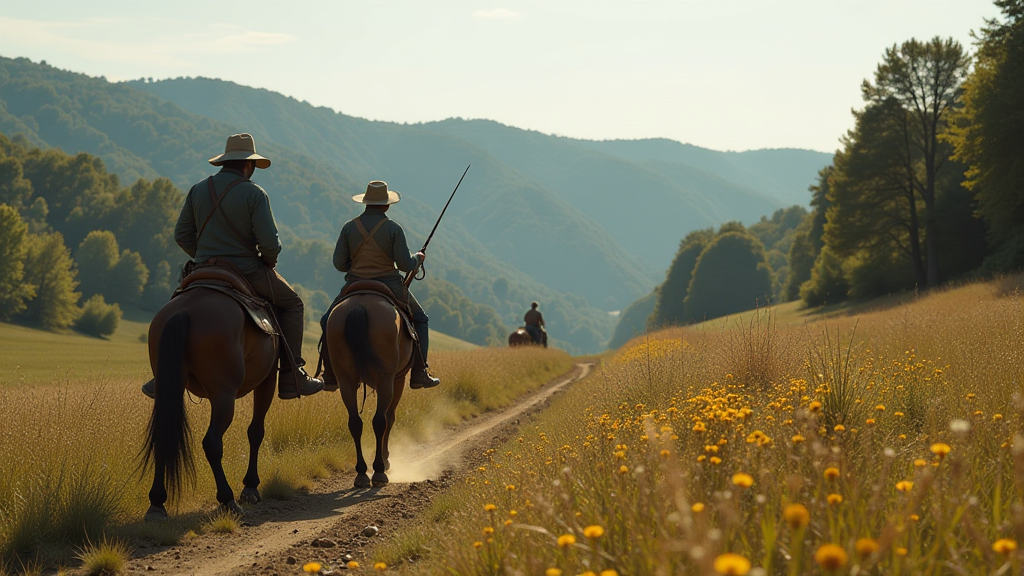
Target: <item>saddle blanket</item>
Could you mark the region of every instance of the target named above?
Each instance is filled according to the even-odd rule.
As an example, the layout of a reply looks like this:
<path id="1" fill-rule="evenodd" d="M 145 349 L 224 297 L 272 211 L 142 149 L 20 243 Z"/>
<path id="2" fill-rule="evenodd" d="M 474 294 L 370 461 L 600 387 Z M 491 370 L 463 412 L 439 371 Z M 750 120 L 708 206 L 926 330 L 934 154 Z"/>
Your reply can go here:
<path id="1" fill-rule="evenodd" d="M 268 335 L 279 336 L 279 331 L 275 328 L 276 324 L 275 319 L 267 301 L 246 295 L 216 280 L 196 280 L 186 286 L 175 291 L 174 296 L 178 295 L 196 288 L 212 289 L 225 294 L 231 297 L 242 306 L 254 323 Z"/>

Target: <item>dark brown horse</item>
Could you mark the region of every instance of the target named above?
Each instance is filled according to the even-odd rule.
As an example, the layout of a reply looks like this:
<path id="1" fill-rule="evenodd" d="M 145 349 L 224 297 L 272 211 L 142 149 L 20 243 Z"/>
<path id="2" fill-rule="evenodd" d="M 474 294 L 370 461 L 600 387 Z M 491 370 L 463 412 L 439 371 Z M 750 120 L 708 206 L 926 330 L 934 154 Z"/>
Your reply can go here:
<path id="1" fill-rule="evenodd" d="M 508 342 L 510 347 L 529 345 L 535 344 L 531 336 L 524 328 L 520 327 L 508 337 Z"/>
<path id="2" fill-rule="evenodd" d="M 154 462 L 154 480 L 149 496 L 151 505 L 146 514 L 146 520 L 158 520 L 167 516 L 164 505 L 168 497 L 167 487 L 174 494 L 180 489 L 184 474 L 194 476 L 188 423 L 183 397 L 185 389 L 201 398 L 208 398 L 211 406 L 211 422 L 201 444 L 216 481 L 216 498 L 223 508 L 236 512 L 241 512 L 222 467 L 223 435 L 233 420 L 235 400 L 254 391 L 253 417 L 248 429 L 250 455 L 248 469 L 243 479 L 244 488 L 240 498 L 243 503 L 256 503 L 261 499 L 258 487 L 260 481 L 257 470 L 258 451 L 264 436 L 264 420 L 273 399 L 277 375 L 278 339 L 257 328 L 238 303 L 228 296 L 215 290 L 196 288 L 171 299 L 157 314 L 150 325 L 149 346 L 151 366 L 156 379 L 156 395 L 145 448 L 145 463 Z"/>
<path id="3" fill-rule="evenodd" d="M 414 343 L 395 307 L 383 297 L 371 294 L 357 294 L 348 298 L 334 308 L 327 321 L 326 338 L 331 367 L 337 379 L 342 397 L 348 413 L 348 426 L 354 441 L 357 457 L 355 487 L 382 486 L 389 482 L 385 471 L 390 468 L 388 442 L 395 420 L 395 411 L 405 389 L 405 378 L 411 368 Z M 360 381 L 377 392 L 377 406 L 372 421 L 376 442 L 372 480 L 367 475 L 367 465 L 361 449 L 362 422 L 357 405 Z"/>

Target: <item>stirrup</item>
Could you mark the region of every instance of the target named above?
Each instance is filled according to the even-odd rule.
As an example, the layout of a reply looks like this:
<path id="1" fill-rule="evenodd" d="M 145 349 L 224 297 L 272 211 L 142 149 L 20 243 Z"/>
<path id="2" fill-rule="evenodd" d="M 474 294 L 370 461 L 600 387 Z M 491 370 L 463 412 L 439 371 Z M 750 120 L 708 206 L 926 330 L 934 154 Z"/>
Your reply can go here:
<path id="1" fill-rule="evenodd" d="M 417 389 L 430 388 L 440 385 L 440 379 L 433 377 L 424 369 L 413 369 L 410 378 L 409 389 Z"/>
<path id="2" fill-rule="evenodd" d="M 155 378 L 148 380 L 141 388 L 142 393 L 151 399 L 155 400 L 156 387 Z"/>

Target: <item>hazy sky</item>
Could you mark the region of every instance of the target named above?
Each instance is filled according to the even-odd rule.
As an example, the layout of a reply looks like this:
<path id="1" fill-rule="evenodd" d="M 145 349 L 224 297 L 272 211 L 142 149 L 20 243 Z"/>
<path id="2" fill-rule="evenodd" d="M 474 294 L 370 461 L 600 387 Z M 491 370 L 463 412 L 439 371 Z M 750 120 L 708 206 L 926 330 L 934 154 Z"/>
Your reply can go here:
<path id="1" fill-rule="evenodd" d="M 723 151 L 790 146 L 834 152 L 840 136 L 852 125 L 850 109 L 861 105 L 859 86 L 873 72 L 885 48 L 913 37 L 951 36 L 971 48 L 970 33 L 999 12 L 990 0 L 840 0 L 509 1 L 229 1 L 209 2 L 0 0 L 0 55 L 45 60 L 54 66 L 114 80 L 202 75 L 268 89 L 357 117 L 415 123 L 453 117 L 493 119 L 517 127 L 588 139 L 665 137 Z"/>

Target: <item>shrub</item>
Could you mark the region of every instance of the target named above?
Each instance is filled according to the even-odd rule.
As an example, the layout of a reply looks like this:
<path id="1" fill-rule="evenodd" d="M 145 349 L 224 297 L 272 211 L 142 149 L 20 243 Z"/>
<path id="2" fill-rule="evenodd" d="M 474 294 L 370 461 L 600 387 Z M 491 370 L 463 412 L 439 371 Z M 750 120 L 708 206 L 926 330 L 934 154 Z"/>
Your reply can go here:
<path id="1" fill-rule="evenodd" d="M 74 325 L 75 329 L 83 333 L 100 337 L 109 336 L 116 332 L 123 313 L 118 304 L 107 304 L 102 295 L 96 294 L 87 300 L 82 309 L 82 313 Z"/>

